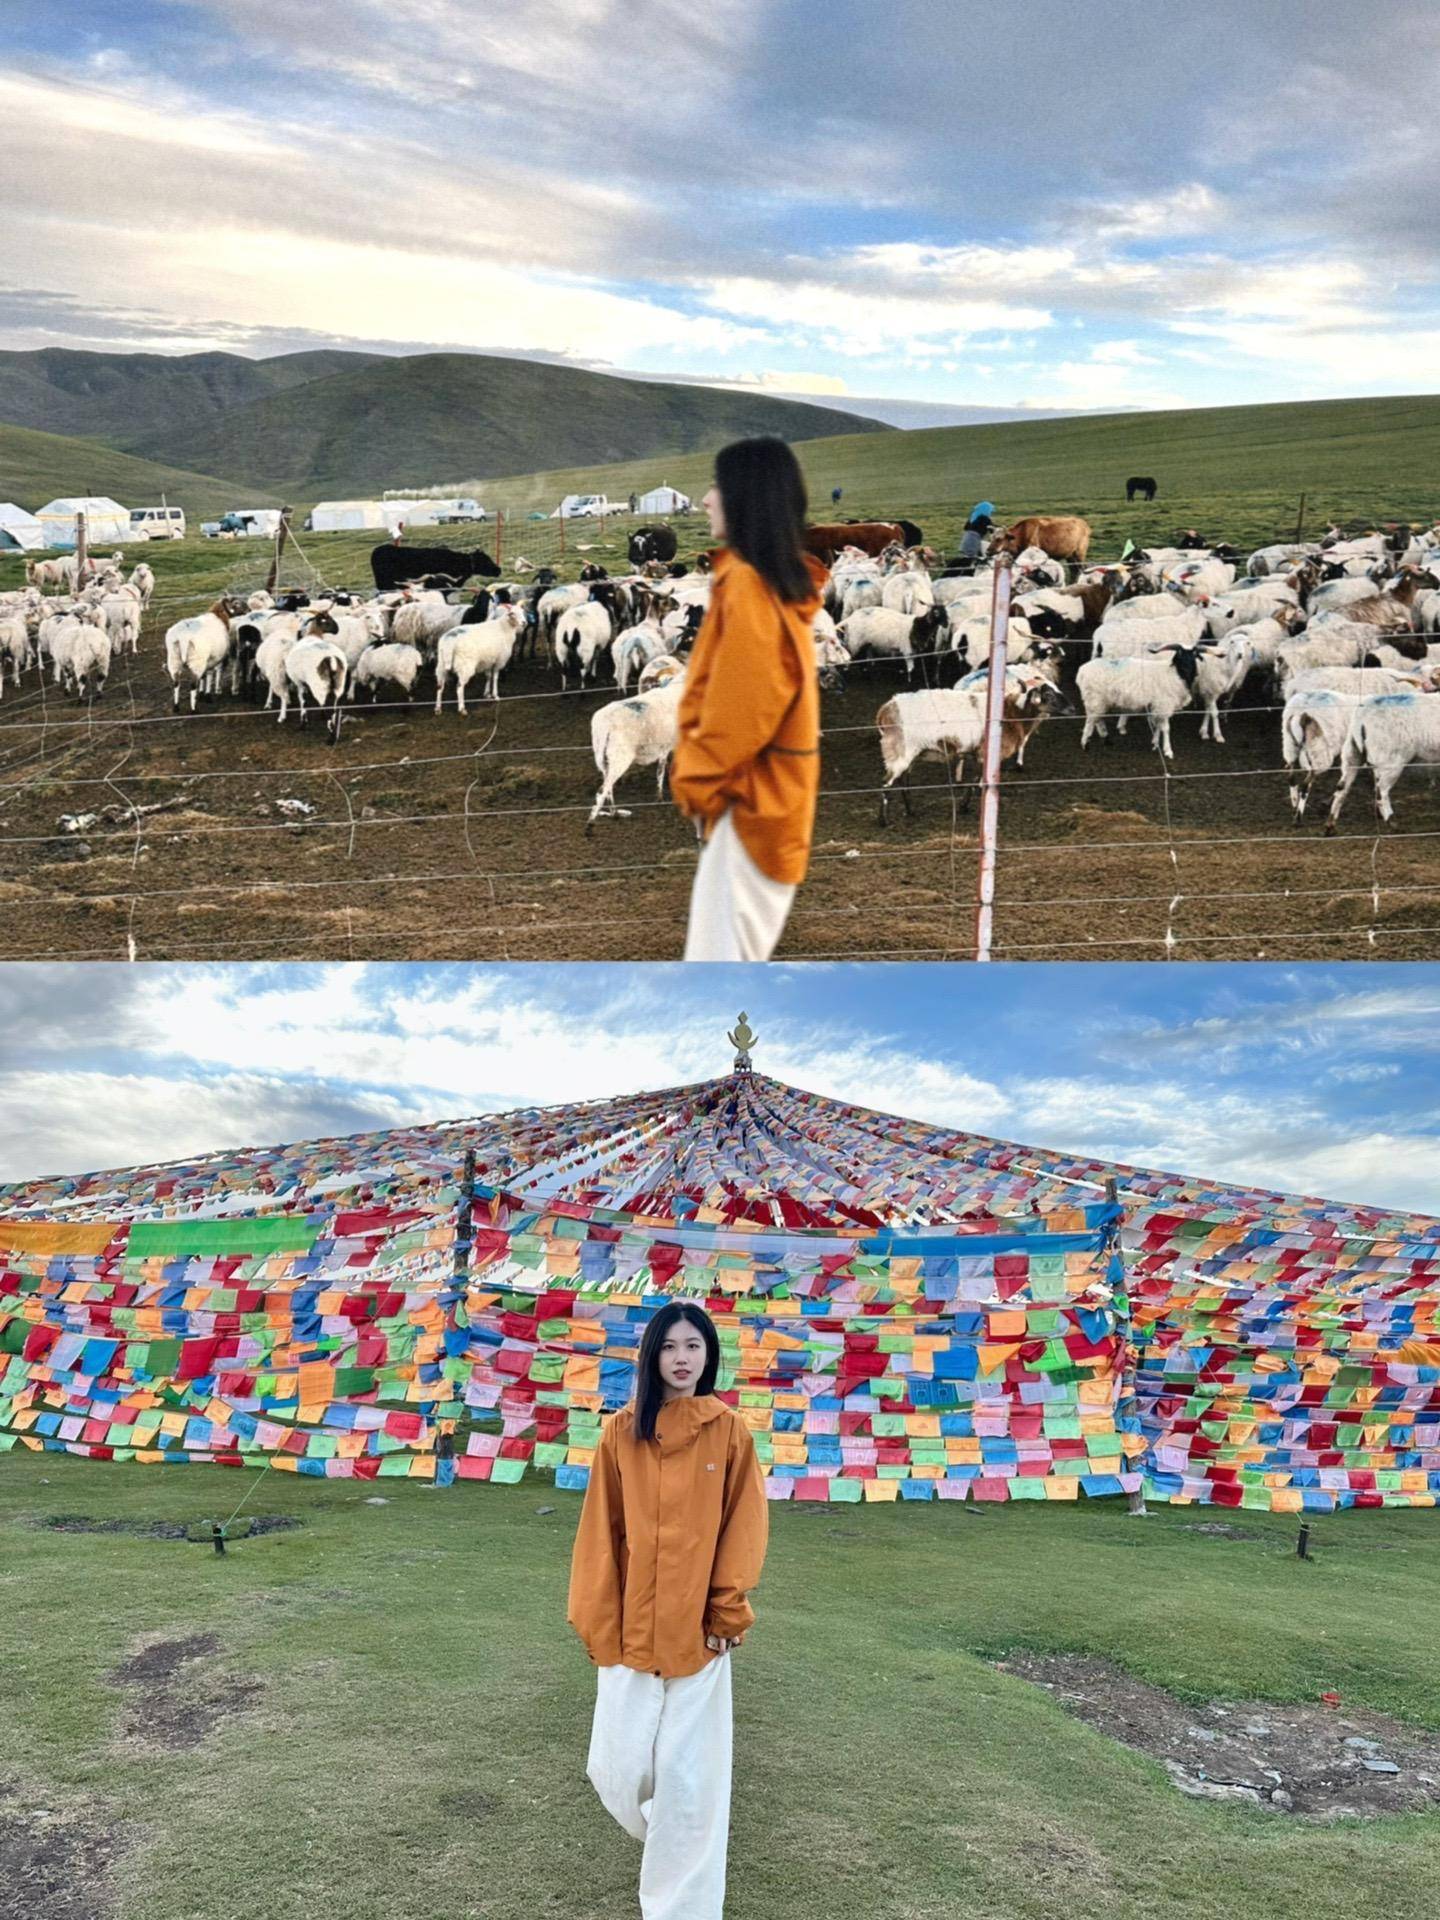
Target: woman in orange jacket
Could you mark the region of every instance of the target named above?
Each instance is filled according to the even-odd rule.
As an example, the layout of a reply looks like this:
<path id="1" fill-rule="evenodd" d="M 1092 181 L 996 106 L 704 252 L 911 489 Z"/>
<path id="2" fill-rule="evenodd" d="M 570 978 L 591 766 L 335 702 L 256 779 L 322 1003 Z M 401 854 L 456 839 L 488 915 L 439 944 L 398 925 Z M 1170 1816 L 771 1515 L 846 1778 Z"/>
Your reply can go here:
<path id="1" fill-rule="evenodd" d="M 707 836 L 692 891 L 685 960 L 769 960 L 808 864 L 819 779 L 819 697 L 812 628 L 827 574 L 820 562 L 802 551 L 807 496 L 797 459 L 784 440 L 761 436 L 729 444 L 716 457 L 714 483 L 703 499 L 713 536 L 727 543 L 713 558 L 711 602 L 692 651 L 678 714 L 678 740 L 671 767 L 671 790 L 682 812 L 702 825 Z"/>
<path id="2" fill-rule="evenodd" d="M 641 1341 L 635 1398 L 605 1421 L 593 1461 L 572 1555 L 568 1615 L 599 1671 L 587 1773 L 605 1807 L 644 1847 L 639 1887 L 643 1920 L 722 1920 L 731 1783 L 732 1704 L 729 1654 L 755 1620 L 746 1595 L 759 1581 L 769 1533 L 764 1480 L 748 1427 L 713 1393 L 721 1362 L 718 1335 L 703 1307 L 673 1300 L 652 1316 Z"/>

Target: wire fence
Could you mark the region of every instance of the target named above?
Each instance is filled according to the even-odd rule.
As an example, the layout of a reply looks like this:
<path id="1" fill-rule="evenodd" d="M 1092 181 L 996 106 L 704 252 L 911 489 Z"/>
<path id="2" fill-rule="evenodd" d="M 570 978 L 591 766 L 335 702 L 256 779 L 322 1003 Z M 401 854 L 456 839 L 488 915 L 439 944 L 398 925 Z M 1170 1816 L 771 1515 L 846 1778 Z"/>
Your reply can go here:
<path id="1" fill-rule="evenodd" d="M 103 710 L 70 706 L 45 681 L 7 689 L 0 705 L 0 898 L 8 904 L 4 957 L 25 960 L 423 955 L 442 947 L 449 957 L 663 957 L 678 945 L 696 843 L 647 769 L 636 769 L 618 795 L 628 820 L 603 822 L 585 839 L 596 786 L 588 717 L 616 688 L 553 685 L 539 663 L 507 674 L 501 700 L 432 716 L 430 699 L 352 705 L 338 746 L 266 743 L 274 712 L 240 703 L 174 710 L 159 653 L 164 626 L 214 596 L 213 582 L 156 595 L 139 655 L 120 655 Z M 1403 792 L 1407 820 L 1382 832 L 1359 791 L 1333 837 L 1294 827 L 1279 750 L 1278 702 L 1250 699 L 1221 710 L 1241 745 L 1201 749 L 1201 763 L 1169 765 L 1154 743 L 1078 750 L 1079 712 L 1050 716 L 1023 770 L 1004 770 L 994 954 L 1018 958 L 1100 951 L 1171 957 L 1240 948 L 1270 956 L 1385 946 L 1413 957 L 1436 950 L 1424 903 L 1440 893 L 1418 868 L 1440 835 L 1432 798 L 1418 782 Z M 876 749 L 875 707 L 911 683 L 893 660 L 854 663 L 845 694 L 825 696 L 822 790 L 810 879 L 790 918 L 785 958 L 885 959 L 971 956 L 979 774 L 950 764 L 914 788 L 923 823 L 881 832 L 875 821 L 888 788 Z M 414 529 L 415 542 L 498 547 L 503 578 L 526 579 L 532 565 L 624 562 L 629 517 L 588 524 L 524 521 L 473 527 Z M 355 567 L 375 535 L 358 535 L 343 568 L 302 531 L 286 567 L 313 565 L 313 585 L 369 587 Z M 230 560 L 234 589 L 269 571 L 265 551 Z M 387 729 L 412 744 L 416 722 L 442 751 L 386 752 Z M 188 917 L 210 913 L 227 920 L 208 937 Z M 463 911 L 478 887 L 486 918 Z M 694 549 L 706 543 L 703 520 L 693 520 Z M 1083 933 L 1055 918 L 1086 916 Z"/>

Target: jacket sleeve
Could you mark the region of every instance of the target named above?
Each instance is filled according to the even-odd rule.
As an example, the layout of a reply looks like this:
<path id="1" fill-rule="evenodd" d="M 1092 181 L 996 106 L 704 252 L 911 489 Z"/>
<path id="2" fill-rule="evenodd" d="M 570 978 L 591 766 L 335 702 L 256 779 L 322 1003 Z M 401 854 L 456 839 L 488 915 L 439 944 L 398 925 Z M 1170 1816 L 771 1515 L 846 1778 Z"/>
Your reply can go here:
<path id="1" fill-rule="evenodd" d="M 755 1616 L 746 1596 L 759 1583 L 768 1541 L 768 1507 L 764 1477 L 750 1431 L 741 1426 L 736 1446 L 728 1459 L 720 1528 L 712 1569 L 703 1630 L 731 1639 L 755 1624 Z"/>
<path id="2" fill-rule="evenodd" d="M 797 690 L 790 669 L 788 644 L 780 615 L 766 590 L 728 581 L 724 625 L 717 635 L 698 717 L 680 741 L 672 763 L 671 788 L 676 802 L 687 816 L 709 821 L 719 818 L 730 802 L 732 780 L 772 739 Z"/>
<path id="3" fill-rule="evenodd" d="M 624 1534 L 623 1499 L 612 1433 L 607 1422 L 595 1451 L 572 1552 L 567 1619 L 581 1637 L 593 1662 L 600 1666 L 620 1664 L 622 1607 L 621 1550 Z"/>

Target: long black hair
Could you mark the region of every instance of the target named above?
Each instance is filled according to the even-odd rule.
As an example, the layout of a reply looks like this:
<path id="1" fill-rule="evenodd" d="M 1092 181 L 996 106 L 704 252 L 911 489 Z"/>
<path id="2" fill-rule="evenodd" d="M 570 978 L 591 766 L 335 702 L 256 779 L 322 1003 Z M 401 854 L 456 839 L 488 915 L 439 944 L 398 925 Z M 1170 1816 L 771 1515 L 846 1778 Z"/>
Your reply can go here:
<path id="1" fill-rule="evenodd" d="M 795 603 L 809 599 L 816 591 L 804 562 L 802 542 L 808 498 L 800 466 L 790 446 L 777 436 L 760 436 L 732 442 L 716 455 L 714 475 L 723 506 L 728 544 L 757 571 L 784 602 Z"/>
<path id="2" fill-rule="evenodd" d="M 699 1396 L 714 1393 L 720 1366 L 720 1345 L 717 1332 L 708 1314 L 696 1302 L 672 1300 L 659 1309 L 650 1320 L 643 1335 L 637 1362 L 634 1425 L 637 1437 L 648 1440 L 654 1438 L 656 1419 L 664 1399 L 664 1383 L 659 1370 L 659 1356 L 662 1345 L 677 1322 L 689 1322 L 701 1333 L 707 1355 L 694 1391 Z"/>

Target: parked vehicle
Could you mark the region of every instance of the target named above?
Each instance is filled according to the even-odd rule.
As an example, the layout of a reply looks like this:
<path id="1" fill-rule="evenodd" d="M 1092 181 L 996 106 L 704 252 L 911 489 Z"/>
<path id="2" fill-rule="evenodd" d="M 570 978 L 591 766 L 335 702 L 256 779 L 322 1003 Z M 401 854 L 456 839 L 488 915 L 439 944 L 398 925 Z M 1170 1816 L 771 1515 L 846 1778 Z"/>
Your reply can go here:
<path id="1" fill-rule="evenodd" d="M 617 514 L 624 511 L 622 504 L 609 500 L 604 494 L 573 494 L 565 497 L 558 508 L 551 513 L 550 518 L 593 517 L 598 518 Z"/>
<path id="2" fill-rule="evenodd" d="M 130 509 L 130 538 L 171 539 L 183 539 L 186 534 L 186 518 L 183 508 L 168 506 L 156 506 Z"/>
<path id="3" fill-rule="evenodd" d="M 223 515 L 220 520 L 201 523 L 201 535 L 206 538 L 239 538 L 250 537 L 269 538 L 277 531 L 281 515 L 279 509 L 257 509 L 253 510 L 233 510 Z"/>

